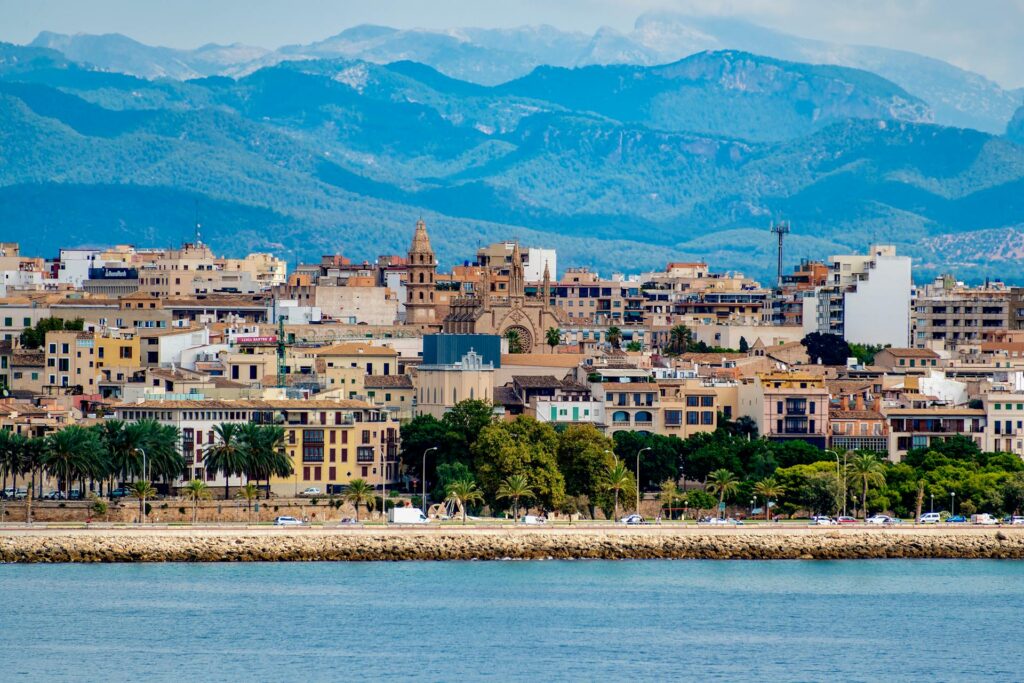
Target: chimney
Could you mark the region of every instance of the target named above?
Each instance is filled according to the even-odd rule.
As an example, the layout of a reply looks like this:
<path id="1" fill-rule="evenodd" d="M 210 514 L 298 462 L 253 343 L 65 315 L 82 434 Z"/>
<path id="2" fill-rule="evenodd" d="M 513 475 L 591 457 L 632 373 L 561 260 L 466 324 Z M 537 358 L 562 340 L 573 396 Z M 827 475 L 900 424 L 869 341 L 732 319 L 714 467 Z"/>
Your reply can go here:
<path id="1" fill-rule="evenodd" d="M 849 396 L 845 394 L 841 395 L 841 410 L 849 410 Z"/>
<path id="2" fill-rule="evenodd" d="M 861 392 L 856 395 L 856 402 L 855 409 L 859 411 L 865 410 L 865 405 L 864 396 Z"/>

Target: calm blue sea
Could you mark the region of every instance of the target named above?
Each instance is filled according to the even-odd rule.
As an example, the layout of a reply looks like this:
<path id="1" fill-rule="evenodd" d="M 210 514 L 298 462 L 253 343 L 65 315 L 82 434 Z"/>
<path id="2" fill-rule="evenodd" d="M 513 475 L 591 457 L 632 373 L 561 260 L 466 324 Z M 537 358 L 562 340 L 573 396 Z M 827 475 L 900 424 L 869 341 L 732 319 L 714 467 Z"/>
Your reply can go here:
<path id="1" fill-rule="evenodd" d="M 1005 561 L 892 560 L 888 561 L 783 562 L 639 561 L 521 562 L 61 565 L 0 565 L 0 680 L 162 681 L 515 680 L 951 681 L 968 680 L 1024 680 L 1024 563 Z"/>

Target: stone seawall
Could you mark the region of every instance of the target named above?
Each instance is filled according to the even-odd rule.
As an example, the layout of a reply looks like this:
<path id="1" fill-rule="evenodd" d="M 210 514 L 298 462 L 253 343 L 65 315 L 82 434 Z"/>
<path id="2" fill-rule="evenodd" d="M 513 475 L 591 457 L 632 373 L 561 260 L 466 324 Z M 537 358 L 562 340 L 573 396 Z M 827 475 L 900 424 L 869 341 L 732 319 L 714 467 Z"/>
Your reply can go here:
<path id="1" fill-rule="evenodd" d="M 836 531 L 806 534 L 806 530 L 779 531 L 721 532 L 698 530 L 639 532 L 572 530 L 352 530 L 261 530 L 117 530 L 5 532 L 0 538 L 0 562 L 13 563 L 344 561 L 554 559 L 779 559 L 980 558 L 1024 559 L 1024 529 L 953 531 L 928 530 L 884 531 Z"/>

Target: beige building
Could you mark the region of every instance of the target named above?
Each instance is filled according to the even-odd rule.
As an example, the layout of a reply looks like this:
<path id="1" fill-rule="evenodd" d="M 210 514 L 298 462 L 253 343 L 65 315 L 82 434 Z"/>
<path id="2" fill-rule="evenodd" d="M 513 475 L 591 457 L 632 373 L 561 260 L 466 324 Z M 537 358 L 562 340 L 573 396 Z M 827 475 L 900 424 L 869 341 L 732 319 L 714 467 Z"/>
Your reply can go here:
<path id="1" fill-rule="evenodd" d="M 416 401 L 413 411 L 414 415 L 431 415 L 439 419 L 460 401 L 477 399 L 492 401 L 494 394 L 494 370 L 493 363 L 484 363 L 479 355 L 470 350 L 459 362 L 447 365 L 420 365 L 417 369 L 413 382 Z"/>

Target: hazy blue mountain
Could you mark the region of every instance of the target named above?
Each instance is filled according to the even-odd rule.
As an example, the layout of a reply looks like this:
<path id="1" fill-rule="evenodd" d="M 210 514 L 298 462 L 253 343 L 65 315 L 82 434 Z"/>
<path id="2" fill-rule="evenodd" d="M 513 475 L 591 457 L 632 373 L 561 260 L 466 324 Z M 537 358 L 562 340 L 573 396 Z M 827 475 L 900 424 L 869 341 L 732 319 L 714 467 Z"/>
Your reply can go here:
<path id="1" fill-rule="evenodd" d="M 734 51 L 701 53 L 661 67 L 597 66 L 574 69 L 541 67 L 525 77 L 498 87 L 498 91 L 558 103 L 569 109 L 595 112 L 625 122 L 637 122 L 656 129 L 685 131 L 758 140 L 779 140 L 799 136 L 834 122 L 852 118 L 895 119 L 929 123 L 933 118 L 927 105 L 890 82 L 868 72 L 840 67 L 797 64 Z"/>
<path id="2" fill-rule="evenodd" d="M 1021 106 L 1016 112 L 1007 127 L 1006 134 L 1009 138 L 1019 143 L 1024 144 L 1024 106 Z"/>
<path id="3" fill-rule="evenodd" d="M 71 60 L 109 70 L 147 78 L 162 78 L 187 79 L 217 74 L 240 64 L 253 62 L 268 54 L 266 49 L 238 44 L 226 46 L 209 44 L 193 50 L 184 50 L 146 45 L 120 34 L 107 34 L 99 35 L 83 34 L 69 35 L 43 31 L 33 40 L 30 46 L 57 50 Z"/>
<path id="4" fill-rule="evenodd" d="M 941 267 L 945 249 L 956 256 L 959 274 L 984 273 L 991 254 L 1018 262 L 995 238 L 1024 224 L 1024 148 L 1005 137 L 911 121 L 840 116 L 783 140 L 744 140 L 741 136 L 656 128 L 649 122 L 536 88 L 519 92 L 455 80 L 421 64 L 402 62 L 388 66 L 349 60 L 306 60 L 263 69 L 237 80 L 217 76 L 185 82 L 155 81 L 86 69 L 34 48 L 0 47 L 0 221 L 15 228 L 27 251 L 50 254 L 61 245 L 104 242 L 174 243 L 187 236 L 198 200 L 208 242 L 227 254 L 267 248 L 303 260 L 339 251 L 357 259 L 405 250 L 415 218 L 424 215 L 443 264 L 463 261 L 481 241 L 512 237 L 560 249 L 564 263 L 593 265 L 605 271 L 660 266 L 670 259 L 708 257 L 714 265 L 764 277 L 775 267 L 767 228 L 773 217 L 793 220 L 789 259 L 863 248 L 872 240 L 889 240 L 919 257 L 924 269 Z M 757 90 L 730 93 L 735 127 L 757 131 L 754 121 L 776 116 L 788 90 L 766 101 Z M 564 70 L 565 90 L 618 81 L 624 66 Z M 854 92 L 864 88 L 864 100 L 899 89 L 869 75 L 855 80 L 844 69 L 841 73 Z M 707 120 L 724 105 L 718 86 L 708 85 L 706 99 L 693 99 L 693 121 Z M 782 79 L 804 75 L 803 90 L 824 72 L 744 57 L 777 68 Z M 641 80 L 665 78 L 657 68 L 629 72 Z M 831 98 L 828 106 L 838 113 L 842 98 Z"/>

